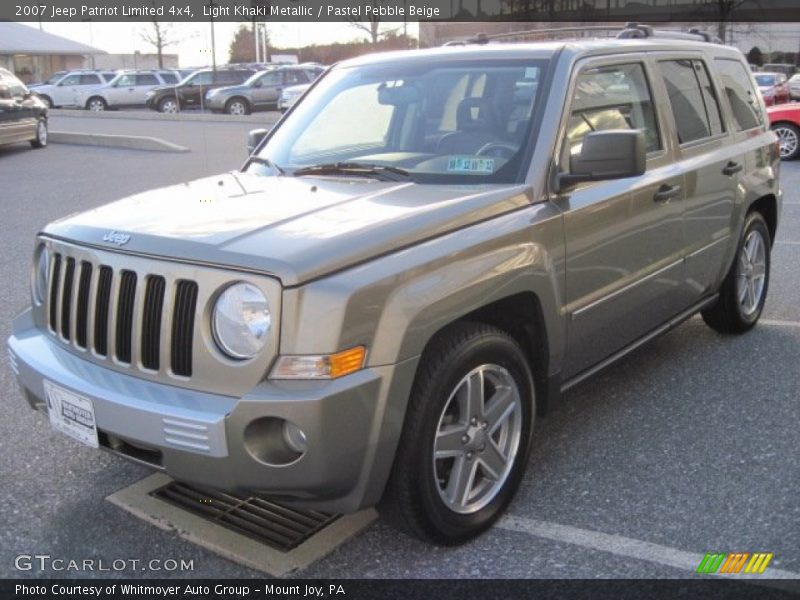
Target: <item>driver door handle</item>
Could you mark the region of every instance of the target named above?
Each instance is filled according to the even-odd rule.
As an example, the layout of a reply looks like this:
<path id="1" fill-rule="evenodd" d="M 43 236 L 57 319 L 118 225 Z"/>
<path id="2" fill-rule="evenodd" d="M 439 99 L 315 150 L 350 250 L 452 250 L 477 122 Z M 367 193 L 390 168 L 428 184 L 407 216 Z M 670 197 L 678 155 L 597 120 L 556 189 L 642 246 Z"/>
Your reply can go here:
<path id="1" fill-rule="evenodd" d="M 731 161 L 721 170 L 724 175 L 730 176 L 743 170 L 743 166 L 739 163 L 738 163 Z"/>
<path id="2" fill-rule="evenodd" d="M 660 186 L 657 192 L 654 194 L 653 199 L 656 202 L 666 202 L 680 195 L 682 189 L 680 185 L 674 185 L 672 186 L 665 184 Z"/>

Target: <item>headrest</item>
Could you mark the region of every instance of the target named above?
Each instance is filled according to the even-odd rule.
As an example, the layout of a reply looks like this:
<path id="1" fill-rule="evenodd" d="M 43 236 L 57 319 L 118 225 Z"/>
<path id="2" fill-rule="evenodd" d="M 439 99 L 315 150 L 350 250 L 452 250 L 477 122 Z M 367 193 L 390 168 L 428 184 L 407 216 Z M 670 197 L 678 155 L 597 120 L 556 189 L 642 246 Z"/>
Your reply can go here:
<path id="1" fill-rule="evenodd" d="M 477 97 L 471 97 L 461 100 L 457 108 L 456 118 L 458 130 L 490 129 L 493 125 L 493 113 L 491 104 L 487 100 Z"/>

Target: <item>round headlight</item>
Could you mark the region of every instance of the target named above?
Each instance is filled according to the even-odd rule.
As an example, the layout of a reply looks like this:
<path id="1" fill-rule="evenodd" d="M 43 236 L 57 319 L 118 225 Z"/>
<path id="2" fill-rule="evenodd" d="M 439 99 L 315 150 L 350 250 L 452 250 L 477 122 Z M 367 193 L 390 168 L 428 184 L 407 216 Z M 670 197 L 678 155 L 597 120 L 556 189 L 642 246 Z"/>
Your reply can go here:
<path id="1" fill-rule="evenodd" d="M 43 304 L 47 291 L 47 273 L 49 261 L 49 254 L 46 248 L 42 247 L 38 254 L 35 267 L 33 291 L 35 301 L 39 304 Z"/>
<path id="2" fill-rule="evenodd" d="M 212 318 L 214 338 L 222 351 L 229 356 L 236 359 L 247 359 L 256 355 L 266 344 L 271 324 L 271 315 L 266 297 L 256 286 L 248 283 L 237 283 L 227 288 L 219 297 L 214 307 Z"/>

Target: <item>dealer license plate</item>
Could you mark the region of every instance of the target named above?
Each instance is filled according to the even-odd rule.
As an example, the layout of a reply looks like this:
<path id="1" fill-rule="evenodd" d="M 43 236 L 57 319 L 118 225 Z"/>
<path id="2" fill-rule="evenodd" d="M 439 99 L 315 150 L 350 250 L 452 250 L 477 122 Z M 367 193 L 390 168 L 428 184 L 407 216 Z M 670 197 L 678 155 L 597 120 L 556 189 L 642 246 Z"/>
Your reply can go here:
<path id="1" fill-rule="evenodd" d="M 99 448 L 97 431 L 93 406 L 91 400 L 48 381 L 44 381 L 44 387 L 47 398 L 49 418 L 52 426 L 55 430 L 64 433 L 85 444 L 95 448 Z"/>

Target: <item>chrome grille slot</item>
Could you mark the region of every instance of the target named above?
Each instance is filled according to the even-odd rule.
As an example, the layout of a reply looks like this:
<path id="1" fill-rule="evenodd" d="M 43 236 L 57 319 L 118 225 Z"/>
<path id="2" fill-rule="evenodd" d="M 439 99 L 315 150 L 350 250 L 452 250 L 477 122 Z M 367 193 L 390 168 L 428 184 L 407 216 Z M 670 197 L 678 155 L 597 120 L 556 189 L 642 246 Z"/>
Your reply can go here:
<path id="1" fill-rule="evenodd" d="M 141 337 L 141 360 L 144 367 L 153 370 L 159 370 L 161 324 L 165 293 L 165 279 L 160 276 L 149 275 L 147 279 L 142 320 Z"/>
<path id="2" fill-rule="evenodd" d="M 61 255 L 57 253 L 54 257 L 51 277 L 50 282 L 49 309 L 49 320 L 51 331 L 58 332 L 58 308 L 59 290 L 61 278 Z"/>
<path id="3" fill-rule="evenodd" d="M 171 369 L 177 375 L 189 377 L 192 375 L 192 341 L 194 326 L 194 320 L 198 291 L 198 286 L 194 281 L 181 280 L 177 282 L 173 317 L 171 347 Z"/>
<path id="4" fill-rule="evenodd" d="M 61 313 L 61 324 L 60 331 L 65 340 L 70 340 L 71 328 L 71 316 L 74 274 L 75 270 L 75 262 L 74 258 L 67 258 L 62 288 Z"/>
<path id="5" fill-rule="evenodd" d="M 90 263 L 83 261 L 81 266 L 77 299 L 75 342 L 80 348 L 87 348 L 90 287 L 93 268 Z"/>
<path id="6" fill-rule="evenodd" d="M 95 352 L 100 356 L 104 357 L 108 355 L 109 308 L 110 310 L 111 291 L 113 272 L 111 268 L 105 265 L 100 267 L 96 300 L 95 306 L 94 327 L 94 344 Z"/>
<path id="7" fill-rule="evenodd" d="M 135 272 L 123 270 L 121 274 L 121 278 L 117 304 L 116 337 L 116 357 L 120 362 L 127 363 L 131 363 L 132 345 L 132 331 L 134 312 L 134 308 L 137 280 L 137 276 Z"/>

